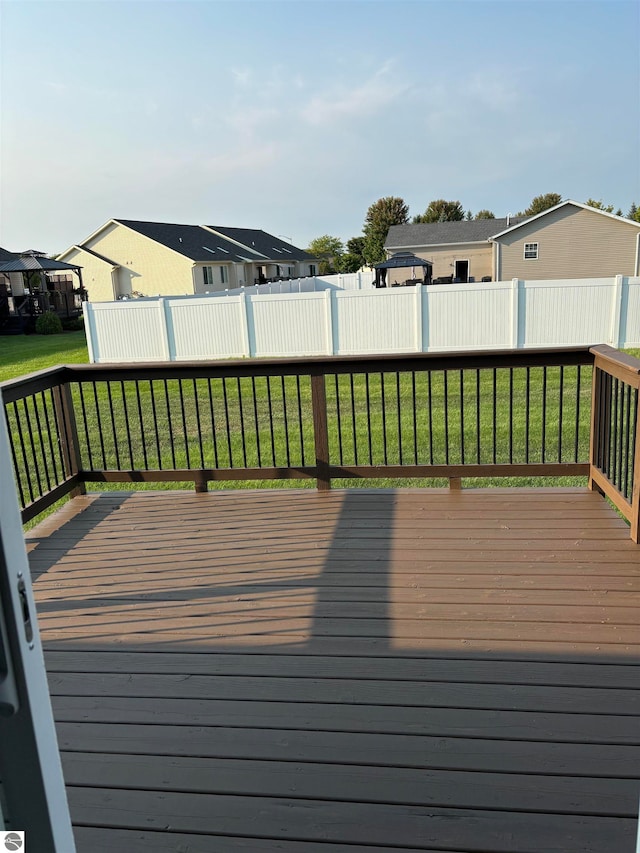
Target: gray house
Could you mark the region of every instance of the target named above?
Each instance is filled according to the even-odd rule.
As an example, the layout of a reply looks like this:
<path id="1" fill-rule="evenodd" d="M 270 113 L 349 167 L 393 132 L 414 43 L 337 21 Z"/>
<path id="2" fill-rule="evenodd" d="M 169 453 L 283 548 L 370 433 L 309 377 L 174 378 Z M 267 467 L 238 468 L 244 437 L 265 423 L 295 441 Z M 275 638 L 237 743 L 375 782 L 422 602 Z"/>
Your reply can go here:
<path id="1" fill-rule="evenodd" d="M 506 280 L 517 278 L 532 280 L 606 277 L 619 274 L 633 276 L 640 275 L 640 223 L 614 215 L 578 202 L 568 200 L 533 217 L 527 217 L 391 226 L 384 246 L 389 255 L 398 251 L 409 251 L 432 262 L 434 280 L 454 281 Z"/>

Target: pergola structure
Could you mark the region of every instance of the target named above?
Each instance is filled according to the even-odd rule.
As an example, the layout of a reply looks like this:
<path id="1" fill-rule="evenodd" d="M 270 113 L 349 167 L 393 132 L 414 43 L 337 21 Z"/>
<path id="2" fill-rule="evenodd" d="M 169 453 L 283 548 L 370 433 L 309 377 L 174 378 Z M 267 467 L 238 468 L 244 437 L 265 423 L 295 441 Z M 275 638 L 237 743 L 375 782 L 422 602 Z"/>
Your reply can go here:
<path id="1" fill-rule="evenodd" d="M 387 270 L 392 270 L 402 268 L 412 268 L 414 273 L 409 280 L 412 284 L 416 284 L 420 279 L 415 276 L 415 267 L 419 268 L 423 271 L 422 282 L 426 284 L 430 283 L 432 276 L 432 270 L 433 266 L 431 262 L 417 256 L 410 252 L 397 252 L 384 261 L 374 265 L 375 273 L 375 287 L 387 287 L 386 280 Z"/>
<path id="2" fill-rule="evenodd" d="M 33 252 L 29 252 L 0 266 L 0 273 L 4 274 L 11 285 L 10 273 L 22 273 L 22 280 L 23 292 L 30 292 L 30 282 L 34 273 L 40 273 L 41 290 L 49 290 L 47 282 L 47 273 L 73 272 L 79 276 L 79 291 L 83 291 L 82 275 L 80 266 L 48 258 Z"/>
<path id="3" fill-rule="evenodd" d="M 0 278 L 0 334 L 10 334 L 23 332 L 34 326 L 36 316 L 46 311 L 53 311 L 63 318 L 73 318 L 81 315 L 81 302 L 87 298 L 83 285 L 81 267 L 49 258 L 33 251 L 24 253 L 0 265 L 0 273 L 5 279 Z M 54 282 L 48 276 L 55 273 L 70 273 L 75 273 L 79 280 L 78 288 L 74 288 L 71 282 Z"/>

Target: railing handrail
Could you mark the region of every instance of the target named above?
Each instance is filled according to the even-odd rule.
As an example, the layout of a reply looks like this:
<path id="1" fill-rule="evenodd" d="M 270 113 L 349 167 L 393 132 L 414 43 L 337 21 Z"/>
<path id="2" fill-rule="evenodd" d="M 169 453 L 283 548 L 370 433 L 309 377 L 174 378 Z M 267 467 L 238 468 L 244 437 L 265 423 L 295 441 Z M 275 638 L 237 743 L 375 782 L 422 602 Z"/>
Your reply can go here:
<path id="1" fill-rule="evenodd" d="M 594 360 L 599 367 L 614 375 L 624 376 L 624 381 L 635 383 L 638 381 L 637 377 L 640 377 L 640 359 L 627 353 L 622 352 L 606 344 L 590 347 L 590 351 L 594 356 Z"/>
<path id="2" fill-rule="evenodd" d="M 26 396 L 64 384 L 69 379 L 69 365 L 58 365 L 0 382 L 0 398 L 5 403 L 12 402 Z"/>
<path id="3" fill-rule="evenodd" d="M 479 369 L 589 365 L 593 362 L 592 348 L 581 347 L 492 350 L 469 352 L 398 354 L 371 354 L 367 355 L 205 360 L 178 362 L 138 362 L 133 364 L 111 363 L 60 365 L 0 384 L 0 390 L 28 382 L 44 384 L 52 373 L 62 370 L 61 381 L 80 381 L 85 378 L 90 381 L 184 378 L 208 378 L 260 376 L 317 375 L 325 373 L 331 375 L 364 372 L 425 370 Z"/>
<path id="4" fill-rule="evenodd" d="M 586 456 L 585 442 L 589 405 L 581 400 L 585 387 L 580 378 L 580 367 L 601 364 L 615 375 L 621 373 L 633 384 L 640 380 L 640 361 L 605 346 L 578 347 L 492 350 L 474 352 L 383 354 L 256 359 L 247 359 L 121 364 L 69 364 L 50 368 L 0 383 L 0 401 L 19 407 L 14 411 L 18 429 L 21 417 L 26 418 L 25 446 L 16 450 L 23 455 L 26 464 L 38 465 L 35 448 L 31 453 L 29 445 L 40 426 L 37 417 L 48 418 L 55 409 L 54 423 L 62 477 L 53 478 L 55 488 L 47 487 L 51 496 L 56 496 L 91 481 L 132 481 L 191 480 L 199 491 L 205 489 L 208 481 L 265 478 L 317 478 L 319 487 L 328 487 L 332 478 L 357 477 L 449 477 L 450 482 L 466 476 L 542 476 L 589 475 L 593 485 L 593 445 Z M 310 456 L 303 448 L 284 463 L 258 451 L 257 464 L 244 454 L 245 428 L 247 441 L 254 441 L 258 425 L 258 402 L 249 395 L 256 380 L 265 381 L 267 389 L 275 377 L 283 395 L 285 378 L 296 377 L 311 379 L 311 409 L 304 408 L 304 418 L 313 416 L 313 451 Z M 181 407 L 183 390 L 189 399 L 197 425 L 192 424 L 186 460 L 160 461 L 160 445 L 156 456 L 149 460 L 132 454 L 128 420 L 133 414 L 133 429 L 143 449 L 145 444 L 144 434 L 155 429 L 155 443 L 159 441 L 155 410 L 142 414 L 139 387 L 147 387 L 159 380 L 177 380 Z M 242 439 L 244 460 L 231 456 L 231 449 L 214 462 L 205 459 L 204 441 L 211 442 L 213 434 L 201 431 L 196 380 L 209 380 L 209 396 L 212 379 L 233 390 L 244 379 L 251 380 L 244 402 L 237 398 L 234 404 L 239 406 L 239 422 L 231 426 L 235 436 Z M 352 390 L 347 404 L 354 407 L 353 379 L 338 378 L 350 374 L 354 377 L 361 375 L 362 395 L 366 386 L 366 402 L 361 395 L 358 411 L 364 433 L 358 432 L 357 451 L 355 413 L 343 411 L 343 417 L 350 419 L 342 436 L 338 387 Z M 431 448 L 431 406 L 435 405 L 434 423 L 443 400 L 441 388 L 439 402 L 431 403 L 431 376 L 444 387 L 444 443 Z M 563 369 L 577 367 L 577 387 L 566 415 L 566 428 L 563 432 Z M 38 490 L 26 496 L 22 504 L 29 504 L 22 517 L 31 517 L 47 505 L 47 495 L 43 494 L 38 480 Z M 383 457 L 371 453 L 371 422 L 381 417 Z M 117 447 L 112 458 L 97 446 L 98 438 L 114 442 L 120 429 L 125 450 L 119 459 Z M 345 440 L 353 450 L 343 456 L 342 446 L 329 450 L 328 418 L 337 418 L 338 428 L 331 442 Z M 187 443 L 187 428 L 184 409 L 178 409 L 173 424 L 177 442 Z M 503 426 L 496 426 L 496 372 L 503 369 L 502 398 Z M 529 403 L 542 411 L 542 436 L 533 441 L 534 425 L 529 429 Z M 526 404 L 526 432 L 512 434 L 514 412 Z M 28 409 L 38 394 L 46 394 L 51 411 L 33 409 L 33 423 L 28 422 Z M 429 373 L 428 397 L 416 397 L 416 376 Z M 416 430 L 416 412 L 421 404 L 423 424 L 428 405 L 429 427 L 419 434 Z M 486 379 L 490 390 L 493 376 L 493 402 L 480 389 L 480 374 L 484 369 L 489 374 Z M 89 394 L 88 406 L 95 406 L 94 432 L 88 429 L 84 395 Z M 108 409 L 97 409 L 96 383 L 105 383 L 104 395 Z M 406 374 L 406 383 L 414 386 L 401 406 L 399 377 Z M 529 369 L 540 368 L 537 401 L 529 392 L 529 376 L 534 387 L 534 375 Z M 550 418 L 552 401 L 559 423 L 547 420 L 555 432 L 545 433 L 545 405 Z M 300 401 L 300 378 L 291 387 L 298 386 L 296 416 L 299 420 L 301 443 L 303 416 Z M 274 428 L 268 399 L 269 412 L 264 444 L 273 443 Z M 547 399 L 547 368 L 554 368 L 556 386 Z M 127 381 L 138 399 L 129 400 L 129 415 L 123 391 Z M 225 392 L 222 420 L 228 441 L 229 425 Z M 375 402 L 369 402 L 369 382 L 383 396 Z M 407 416 L 408 424 L 406 437 L 412 442 L 409 455 L 402 450 Z M 116 428 L 112 403 L 123 406 Z M 514 372 L 521 368 L 520 392 L 514 384 Z M 490 414 L 494 410 L 493 419 L 480 414 L 480 399 Z M 447 398 L 453 422 L 448 434 Z M 571 450 L 567 450 L 566 430 L 570 430 Z M 167 398 L 167 411 L 169 436 L 172 430 Z M 83 465 L 81 445 L 89 449 Z M 331 399 L 332 415 L 327 408 L 327 397 Z M 390 436 L 389 459 L 385 435 Z M 241 419 L 244 405 L 246 423 Z M 423 443 L 428 439 L 429 453 Z M 385 428 L 385 404 L 388 408 Z M 412 400 L 414 412 L 411 425 Z M 404 427 L 400 425 L 401 410 Z"/>

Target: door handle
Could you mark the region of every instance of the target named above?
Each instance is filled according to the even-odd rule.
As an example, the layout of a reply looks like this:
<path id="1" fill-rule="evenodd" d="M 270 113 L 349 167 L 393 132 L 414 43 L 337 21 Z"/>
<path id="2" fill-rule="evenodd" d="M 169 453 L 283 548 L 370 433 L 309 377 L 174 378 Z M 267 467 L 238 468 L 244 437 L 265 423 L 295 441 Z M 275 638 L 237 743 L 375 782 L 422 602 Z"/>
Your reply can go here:
<path id="1" fill-rule="evenodd" d="M 19 711 L 19 699 L 8 636 L 7 615 L 8 604 L 5 593 L 6 587 L 1 584 L 0 594 L 0 717 L 11 717 Z M 29 610 L 25 592 L 25 601 L 27 605 L 27 613 Z M 24 588 L 24 582 L 20 579 L 22 583 Z M 2 544 L 0 540 L 0 549 Z"/>

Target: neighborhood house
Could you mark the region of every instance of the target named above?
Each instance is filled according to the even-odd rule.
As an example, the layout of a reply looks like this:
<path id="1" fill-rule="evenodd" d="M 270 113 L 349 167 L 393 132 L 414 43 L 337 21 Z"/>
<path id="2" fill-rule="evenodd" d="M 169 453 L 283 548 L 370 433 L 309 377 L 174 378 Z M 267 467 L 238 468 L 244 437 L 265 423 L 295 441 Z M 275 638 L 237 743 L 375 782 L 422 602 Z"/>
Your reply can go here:
<path id="1" fill-rule="evenodd" d="M 640 224 L 575 201 L 568 200 L 533 217 L 511 217 L 496 219 L 397 225 L 389 229 L 385 245 L 388 255 L 407 250 L 433 263 L 433 283 L 511 280 L 515 278 L 530 280 L 593 278 L 619 275 L 636 276 L 640 275 Z M 392 274 L 390 284 L 397 282 Z"/>
<path id="2" fill-rule="evenodd" d="M 277 279 L 296 278 L 316 275 L 318 261 L 305 251 L 279 238 L 257 229 L 186 225 L 117 219 L 111 219 L 81 243 L 71 247 L 59 256 L 59 260 L 82 265 L 85 286 L 90 300 L 96 302 L 136 296 L 198 294 L 229 289 Z"/>

